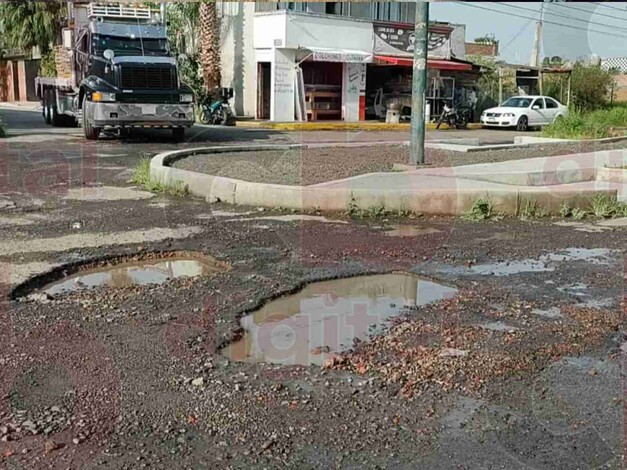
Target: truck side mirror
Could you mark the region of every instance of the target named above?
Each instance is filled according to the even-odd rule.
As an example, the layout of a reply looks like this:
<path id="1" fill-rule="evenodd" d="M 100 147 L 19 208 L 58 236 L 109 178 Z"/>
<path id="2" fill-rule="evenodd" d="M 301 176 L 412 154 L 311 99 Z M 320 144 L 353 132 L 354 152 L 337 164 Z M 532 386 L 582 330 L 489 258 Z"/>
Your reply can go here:
<path id="1" fill-rule="evenodd" d="M 63 42 L 63 47 L 67 49 L 72 49 L 74 44 L 73 37 L 73 30 L 69 28 L 65 28 L 62 30 Z"/>

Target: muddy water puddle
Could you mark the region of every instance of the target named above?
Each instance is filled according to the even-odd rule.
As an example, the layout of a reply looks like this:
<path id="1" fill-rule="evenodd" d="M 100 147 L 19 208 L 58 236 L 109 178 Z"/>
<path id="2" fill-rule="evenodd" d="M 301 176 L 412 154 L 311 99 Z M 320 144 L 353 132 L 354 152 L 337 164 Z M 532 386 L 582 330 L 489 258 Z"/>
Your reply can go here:
<path id="1" fill-rule="evenodd" d="M 366 341 L 371 335 L 382 332 L 390 321 L 406 309 L 453 297 L 457 291 L 453 288 L 405 274 L 387 274 L 383 275 L 366 276 L 314 283 L 307 286 L 296 294 L 274 300 L 241 320 L 241 325 L 245 332 L 243 338 L 224 348 L 220 353 L 234 360 L 248 362 L 264 362 L 289 365 L 322 364 L 330 355 L 351 349 L 355 340 Z"/>
<path id="2" fill-rule="evenodd" d="M 71 276 L 50 284 L 44 288 L 43 292 L 53 296 L 60 294 L 103 286 L 118 288 L 137 285 L 161 284 L 179 278 L 186 278 L 213 275 L 226 269 L 222 264 L 210 258 L 203 259 L 185 258 L 178 259 L 167 259 L 148 260 L 140 262 L 130 262 L 106 266 L 99 268 L 81 271 Z"/>

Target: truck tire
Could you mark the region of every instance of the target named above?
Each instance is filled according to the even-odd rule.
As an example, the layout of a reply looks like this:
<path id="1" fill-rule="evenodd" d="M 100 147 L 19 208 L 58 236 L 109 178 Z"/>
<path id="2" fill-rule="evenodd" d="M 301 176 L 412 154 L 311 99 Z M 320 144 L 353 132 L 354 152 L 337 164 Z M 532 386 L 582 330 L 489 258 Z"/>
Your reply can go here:
<path id="1" fill-rule="evenodd" d="M 45 88 L 43 94 L 43 113 L 44 119 L 46 124 L 51 124 L 50 103 L 50 92 L 49 88 Z"/>
<path id="2" fill-rule="evenodd" d="M 84 135 L 87 140 L 94 140 L 94 141 L 98 139 L 100 133 L 100 129 L 93 127 L 89 121 L 89 117 L 87 113 L 87 99 L 84 99 L 82 107 L 82 123 L 83 127 Z"/>
<path id="3" fill-rule="evenodd" d="M 172 136 L 174 141 L 179 143 L 184 141 L 185 137 L 185 133 L 186 129 L 182 127 L 178 128 L 173 128 L 172 131 Z"/>
<path id="4" fill-rule="evenodd" d="M 56 90 L 52 89 L 50 93 L 50 116 L 51 123 L 53 127 L 62 127 L 65 123 L 65 116 L 58 113 L 57 102 Z"/>

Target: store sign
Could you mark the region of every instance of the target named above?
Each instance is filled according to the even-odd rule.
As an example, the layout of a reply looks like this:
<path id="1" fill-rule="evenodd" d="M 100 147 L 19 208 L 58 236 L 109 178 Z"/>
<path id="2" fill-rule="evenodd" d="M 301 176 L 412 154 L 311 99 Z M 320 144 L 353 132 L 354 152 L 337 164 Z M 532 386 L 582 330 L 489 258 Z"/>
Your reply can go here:
<path id="1" fill-rule="evenodd" d="M 342 51 L 313 51 L 313 61 L 333 62 L 350 63 L 368 63 L 372 62 L 373 56 L 372 54 L 365 54 Z"/>
<path id="2" fill-rule="evenodd" d="M 386 55 L 412 56 L 414 52 L 414 29 L 410 26 L 404 26 L 384 24 L 374 24 L 374 54 Z M 446 59 L 450 58 L 450 37 L 448 33 L 434 32 L 430 31 L 429 35 L 428 56 L 432 58 L 441 58 Z"/>

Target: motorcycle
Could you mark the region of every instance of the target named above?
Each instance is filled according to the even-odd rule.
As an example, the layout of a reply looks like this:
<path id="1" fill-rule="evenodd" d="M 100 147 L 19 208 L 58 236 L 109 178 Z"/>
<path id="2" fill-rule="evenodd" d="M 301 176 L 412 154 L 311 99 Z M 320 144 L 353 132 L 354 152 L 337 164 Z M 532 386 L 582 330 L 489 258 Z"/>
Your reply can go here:
<path id="1" fill-rule="evenodd" d="M 201 102 L 199 104 L 199 119 L 201 123 L 206 124 L 229 126 L 234 126 L 236 119 L 234 114 L 229 104 L 229 99 L 233 97 L 233 88 L 228 88 L 216 87 L 216 89 Z"/>
<path id="2" fill-rule="evenodd" d="M 436 129 L 440 129 L 441 123 L 446 122 L 449 128 L 463 129 L 467 128 L 472 112 L 472 108 L 468 107 L 461 107 L 458 111 L 455 107 L 450 107 L 446 104 L 444 104 L 444 108 L 442 114 L 441 114 L 437 124 Z"/>

